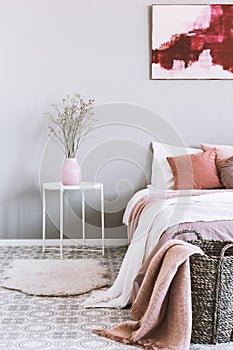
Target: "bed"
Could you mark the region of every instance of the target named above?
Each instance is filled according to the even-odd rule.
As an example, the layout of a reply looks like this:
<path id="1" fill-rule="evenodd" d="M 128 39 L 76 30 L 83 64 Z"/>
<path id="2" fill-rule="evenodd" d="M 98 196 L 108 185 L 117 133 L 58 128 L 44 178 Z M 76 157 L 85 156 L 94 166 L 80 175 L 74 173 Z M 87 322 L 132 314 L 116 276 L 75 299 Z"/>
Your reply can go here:
<path id="1" fill-rule="evenodd" d="M 176 232 L 184 230 L 194 230 L 199 231 L 204 239 L 213 239 L 233 241 L 233 190 L 232 179 L 233 169 L 232 165 L 233 147 L 227 146 L 225 151 L 224 146 L 202 145 L 202 149 L 182 148 L 153 142 L 154 154 L 151 183 L 148 187 L 136 193 L 129 202 L 126 208 L 123 220 L 127 226 L 129 245 L 119 273 L 112 287 L 106 291 L 94 293 L 87 301 L 87 306 L 100 307 L 110 307 L 121 308 L 136 301 L 151 259 L 167 245 L 171 245 L 171 240 Z M 178 237 L 183 243 L 193 237 L 191 233 L 186 233 Z M 115 334 L 101 331 L 99 334 L 119 340 Z M 179 349 L 186 350 L 188 346 L 183 343 Z M 141 347 L 147 349 L 146 345 L 142 342 Z M 136 334 L 134 329 L 131 334 Z M 123 338 L 126 343 L 127 337 Z M 126 327 L 131 328 L 131 324 Z M 152 349 L 158 349 L 148 346 Z"/>

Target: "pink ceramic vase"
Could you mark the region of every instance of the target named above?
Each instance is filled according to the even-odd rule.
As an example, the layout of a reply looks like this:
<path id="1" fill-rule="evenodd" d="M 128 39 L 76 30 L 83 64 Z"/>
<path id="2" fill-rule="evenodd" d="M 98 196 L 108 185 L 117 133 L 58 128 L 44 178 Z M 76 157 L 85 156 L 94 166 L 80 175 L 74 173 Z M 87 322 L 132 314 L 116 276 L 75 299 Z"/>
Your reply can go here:
<path id="1" fill-rule="evenodd" d="M 81 181 L 80 167 L 78 163 L 76 158 L 65 158 L 63 162 L 62 169 L 62 184 L 67 186 L 72 185 L 79 185 Z"/>

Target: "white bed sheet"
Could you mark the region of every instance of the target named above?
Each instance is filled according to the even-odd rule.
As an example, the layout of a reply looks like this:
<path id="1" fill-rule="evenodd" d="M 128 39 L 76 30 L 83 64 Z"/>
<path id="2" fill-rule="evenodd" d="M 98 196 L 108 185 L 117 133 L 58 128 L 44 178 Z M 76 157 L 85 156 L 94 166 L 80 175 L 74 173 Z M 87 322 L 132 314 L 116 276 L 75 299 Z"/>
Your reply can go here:
<path id="1" fill-rule="evenodd" d="M 125 225 L 129 225 L 128 224 L 130 213 L 133 208 L 141 198 L 152 193 L 163 194 L 165 199 L 165 193 L 175 193 L 177 198 L 182 197 L 184 194 L 189 195 L 192 197 L 192 194 L 204 191 L 202 190 L 192 190 L 194 189 L 188 190 L 176 190 L 170 189 L 166 190 L 164 189 L 160 190 L 156 189 L 157 188 L 152 185 L 148 185 L 145 189 L 137 191 L 129 201 L 125 209 L 124 215 L 122 220 Z M 211 190 L 207 190 L 207 192 L 211 192 Z M 213 191 L 216 192 L 216 190 Z"/>

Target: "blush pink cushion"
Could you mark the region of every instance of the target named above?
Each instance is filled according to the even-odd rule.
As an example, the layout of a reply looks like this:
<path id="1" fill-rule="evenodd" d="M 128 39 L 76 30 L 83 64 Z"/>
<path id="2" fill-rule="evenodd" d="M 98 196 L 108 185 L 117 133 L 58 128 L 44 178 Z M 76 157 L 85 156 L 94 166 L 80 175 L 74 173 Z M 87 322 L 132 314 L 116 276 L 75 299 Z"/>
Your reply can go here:
<path id="1" fill-rule="evenodd" d="M 229 189 L 233 189 L 233 156 L 229 158 L 225 161 L 225 162 L 221 169 L 221 174 L 220 172 L 221 180 L 222 182 L 225 187 Z"/>
<path id="2" fill-rule="evenodd" d="M 196 189 L 200 189 L 221 188 L 222 186 L 217 174 L 217 170 L 215 162 L 216 154 L 216 149 L 211 149 L 207 151 L 195 154 L 186 155 L 175 157 L 167 157 L 167 160 L 171 168 L 174 178 L 174 190 Z"/>
<path id="3" fill-rule="evenodd" d="M 207 150 L 215 148 L 216 150 L 216 164 L 219 174 L 221 171 L 221 169 L 227 159 L 233 156 L 233 146 L 225 145 L 217 145 L 205 144 L 201 144 L 201 147 L 203 151 L 207 151 Z"/>

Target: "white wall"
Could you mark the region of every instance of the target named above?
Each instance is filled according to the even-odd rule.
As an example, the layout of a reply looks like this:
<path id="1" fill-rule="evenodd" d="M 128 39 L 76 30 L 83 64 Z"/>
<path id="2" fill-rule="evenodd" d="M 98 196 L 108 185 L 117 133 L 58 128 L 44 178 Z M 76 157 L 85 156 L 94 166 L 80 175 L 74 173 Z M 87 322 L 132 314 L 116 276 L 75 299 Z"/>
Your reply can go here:
<path id="1" fill-rule="evenodd" d="M 50 109 L 51 103 L 57 102 L 68 93 L 79 92 L 87 99 L 94 98 L 99 106 L 117 102 L 129 104 L 134 114 L 134 105 L 145 108 L 145 126 L 147 130 L 152 127 L 150 117 L 146 115 L 149 110 L 156 111 L 171 123 L 187 145 L 195 146 L 204 141 L 218 143 L 232 144 L 233 81 L 153 81 L 149 79 L 150 43 L 149 37 L 150 25 L 149 6 L 154 1 L 142 0 L 0 0 L 0 41 L 1 45 L 0 64 L 1 73 L 0 78 L 1 153 L 0 222 L 0 238 L 39 238 L 41 234 L 41 200 L 39 188 L 41 169 L 47 160 L 51 166 L 50 170 L 43 171 L 42 180 L 49 181 L 59 177 L 59 169 L 62 156 L 54 146 L 47 146 L 47 130 L 42 114 Z M 123 228 L 107 232 L 110 236 L 121 237 L 126 234 Z M 55 237 L 57 231 L 54 225 L 50 225 L 51 236 Z M 57 210 L 51 201 L 52 218 L 56 216 Z M 75 223 L 66 235 L 74 236 Z M 110 192 L 106 208 L 113 199 Z M 109 179 L 106 174 L 101 180 L 107 183 Z M 114 121 L 112 112 L 108 119 Z M 103 131 L 102 136 L 104 141 L 106 136 Z M 102 110 L 102 116 L 108 110 Z M 126 107 L 126 114 L 130 112 Z M 114 172 L 108 175 L 113 177 Z"/>

